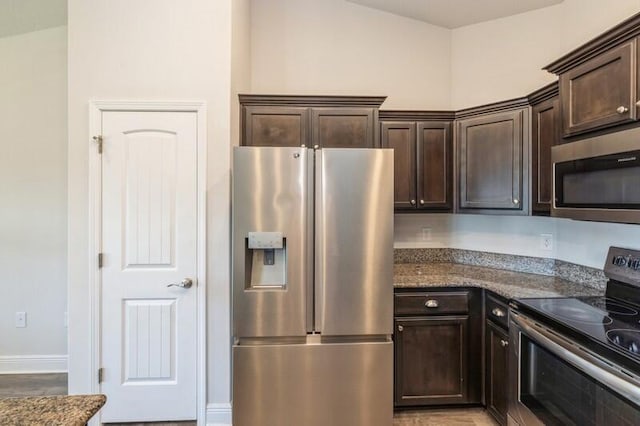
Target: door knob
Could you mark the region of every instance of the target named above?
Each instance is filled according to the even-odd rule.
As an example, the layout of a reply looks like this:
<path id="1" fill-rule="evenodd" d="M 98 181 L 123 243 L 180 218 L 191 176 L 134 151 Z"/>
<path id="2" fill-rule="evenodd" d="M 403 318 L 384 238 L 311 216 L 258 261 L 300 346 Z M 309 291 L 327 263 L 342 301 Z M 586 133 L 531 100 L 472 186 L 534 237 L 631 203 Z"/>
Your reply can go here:
<path id="1" fill-rule="evenodd" d="M 183 288 L 187 289 L 192 287 L 193 283 L 192 279 L 188 278 L 184 278 L 180 283 L 172 283 L 167 285 L 167 287 L 176 287 Z"/>
<path id="2" fill-rule="evenodd" d="M 628 108 L 624 106 L 619 106 L 616 110 L 619 114 L 623 114 L 629 111 L 629 108 Z"/>
<path id="3" fill-rule="evenodd" d="M 504 347 L 508 346 L 508 341 L 504 340 L 500 340 L 500 343 L 502 347 Z"/>
<path id="4" fill-rule="evenodd" d="M 425 200 L 421 199 L 420 201 L 420 205 L 425 205 Z"/>
<path id="5" fill-rule="evenodd" d="M 410 202 L 411 205 L 415 205 L 416 204 L 416 200 L 415 199 L 411 199 Z"/>
<path id="6" fill-rule="evenodd" d="M 398 325 L 398 331 L 402 332 L 404 329 L 402 325 Z"/>

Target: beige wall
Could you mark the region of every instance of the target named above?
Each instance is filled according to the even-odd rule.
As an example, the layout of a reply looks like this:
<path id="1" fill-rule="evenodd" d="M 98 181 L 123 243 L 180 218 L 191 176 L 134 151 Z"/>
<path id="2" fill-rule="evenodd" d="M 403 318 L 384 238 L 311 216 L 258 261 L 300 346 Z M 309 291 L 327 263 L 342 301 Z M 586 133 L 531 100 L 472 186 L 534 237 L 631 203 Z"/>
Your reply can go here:
<path id="1" fill-rule="evenodd" d="M 2 147 L 0 158 L 0 311 L 0 373 L 6 370 L 2 356 L 45 355 L 66 356 L 66 329 L 64 323 L 64 314 L 66 310 L 66 166 L 66 80 L 66 41 L 67 33 L 65 25 L 44 30 L 0 38 L 0 143 Z M 27 311 L 27 328 L 15 328 L 14 318 L 16 311 Z"/>
<path id="2" fill-rule="evenodd" d="M 509 17 L 460 28 L 452 31 L 451 52 L 451 104 L 454 109 L 463 108 L 523 96 L 554 80 L 555 76 L 540 69 L 544 66 L 630 16 L 640 11 L 640 0 L 617 0 L 613 1 L 591 0 L 565 0 L 561 4 Z"/>
<path id="3" fill-rule="evenodd" d="M 89 371 L 90 360 L 89 297 L 86 286 L 89 273 L 88 187 L 87 183 L 88 169 L 89 132 L 88 101 L 93 100 L 203 100 L 207 102 L 208 147 L 207 218 L 207 238 L 208 260 L 207 290 L 208 402 L 229 404 L 230 388 L 229 223 L 231 89 L 231 0 L 156 0 L 152 2 L 144 0 L 69 0 L 69 317 L 70 392 L 75 393 L 88 392 L 93 373 Z"/>
<path id="4" fill-rule="evenodd" d="M 450 30 L 340 0 L 253 0 L 251 18 L 251 59 L 252 93 L 314 94 L 388 95 L 384 109 L 447 109 L 450 103 Z"/>

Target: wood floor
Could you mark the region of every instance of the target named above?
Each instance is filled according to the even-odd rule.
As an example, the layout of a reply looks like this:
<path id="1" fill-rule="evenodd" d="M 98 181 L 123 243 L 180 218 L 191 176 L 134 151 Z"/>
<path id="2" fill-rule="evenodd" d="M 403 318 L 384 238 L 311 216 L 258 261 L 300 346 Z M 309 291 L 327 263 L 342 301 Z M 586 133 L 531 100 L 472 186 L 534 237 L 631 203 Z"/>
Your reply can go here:
<path id="1" fill-rule="evenodd" d="M 493 426 L 497 425 L 486 411 L 481 408 L 470 408 L 468 409 L 445 409 L 418 411 L 407 411 L 399 412 L 394 415 L 393 426 Z M 67 394 L 67 374 L 26 374 L 24 375 L 0 375 L 0 398 L 9 397 L 55 395 Z M 109 424 L 113 426 L 195 426 L 196 422 L 160 422 L 156 423 L 143 423 Z"/>

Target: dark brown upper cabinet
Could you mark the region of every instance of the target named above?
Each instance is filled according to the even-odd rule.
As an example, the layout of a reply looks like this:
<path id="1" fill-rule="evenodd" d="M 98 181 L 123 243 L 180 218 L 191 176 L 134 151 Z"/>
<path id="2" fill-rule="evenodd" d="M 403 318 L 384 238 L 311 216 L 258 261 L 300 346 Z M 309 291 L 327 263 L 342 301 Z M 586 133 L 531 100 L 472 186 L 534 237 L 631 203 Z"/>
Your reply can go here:
<path id="1" fill-rule="evenodd" d="M 559 89 L 562 113 L 562 127 L 564 137 L 569 137 L 634 121 L 638 118 L 636 101 L 640 100 L 640 89 L 638 82 L 640 75 L 638 71 L 638 37 L 640 33 L 640 14 L 636 14 L 548 65 L 544 69 L 559 76 L 560 85 Z"/>
<path id="2" fill-rule="evenodd" d="M 596 57 L 561 74 L 560 83 L 563 117 L 563 130 L 565 137 L 634 120 L 636 115 L 635 100 L 635 67 L 636 41 L 632 40 L 618 47 Z"/>
<path id="3" fill-rule="evenodd" d="M 378 109 L 386 97 L 358 96 L 297 96 L 263 95 L 239 95 L 241 114 L 241 145 L 256 146 L 302 146 L 322 148 L 374 148 L 379 146 Z"/>
<path id="4" fill-rule="evenodd" d="M 447 112 L 393 111 L 380 111 L 382 147 L 394 149 L 394 172 L 395 210 L 408 212 L 413 211 L 451 211 L 453 206 L 453 156 L 452 125 L 453 113 Z"/>
<path id="5" fill-rule="evenodd" d="M 377 139 L 375 135 L 375 116 L 373 108 L 312 108 L 312 146 L 322 148 L 374 148 L 378 146 Z"/>
<path id="6" fill-rule="evenodd" d="M 309 128 L 309 109 L 301 107 L 248 106 L 244 107 L 243 140 L 243 145 L 258 146 L 269 146 L 292 147 L 304 145 L 308 139 L 307 133 Z"/>
<path id="7" fill-rule="evenodd" d="M 528 100 L 526 98 L 464 111 L 459 114 L 465 118 L 457 119 L 457 139 L 459 191 L 458 198 L 460 212 L 528 214 L 529 210 L 528 200 L 529 120 Z M 514 109 L 508 109 L 515 105 L 521 105 Z"/>
<path id="8" fill-rule="evenodd" d="M 552 172 L 551 147 L 558 144 L 562 143 L 561 114 L 558 92 L 558 83 L 555 82 L 529 95 L 529 100 L 532 106 L 531 174 L 531 197 L 532 211 L 536 214 L 549 214 L 552 200 Z"/>

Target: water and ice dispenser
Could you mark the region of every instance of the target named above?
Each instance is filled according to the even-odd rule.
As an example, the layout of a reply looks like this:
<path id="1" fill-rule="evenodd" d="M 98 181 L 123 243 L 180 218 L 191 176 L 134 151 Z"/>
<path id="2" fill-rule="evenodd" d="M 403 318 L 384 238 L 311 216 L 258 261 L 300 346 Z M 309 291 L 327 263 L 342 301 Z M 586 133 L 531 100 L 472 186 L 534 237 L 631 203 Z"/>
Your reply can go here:
<path id="1" fill-rule="evenodd" d="M 280 287 L 284 288 L 286 284 L 286 240 L 283 236 L 282 232 L 249 232 L 247 237 L 246 260 L 246 264 L 247 270 L 245 275 L 246 279 L 245 289 L 254 289 Z"/>

